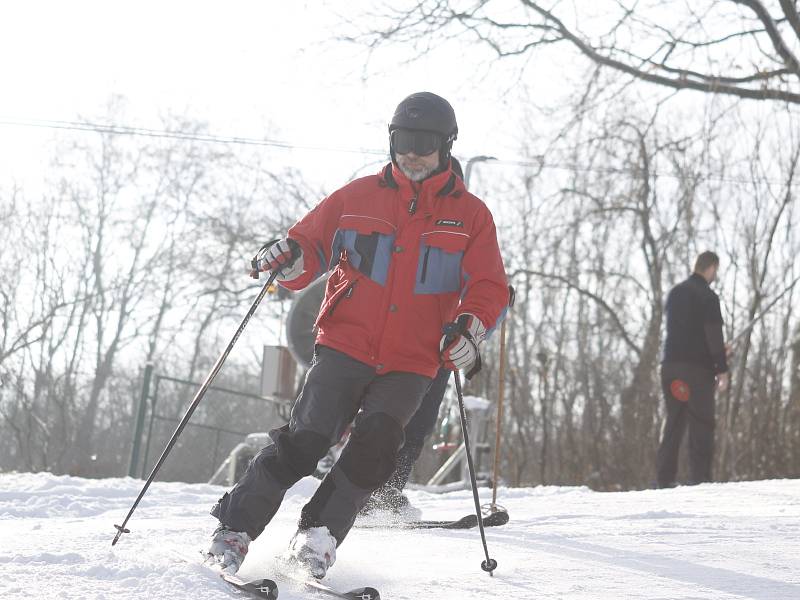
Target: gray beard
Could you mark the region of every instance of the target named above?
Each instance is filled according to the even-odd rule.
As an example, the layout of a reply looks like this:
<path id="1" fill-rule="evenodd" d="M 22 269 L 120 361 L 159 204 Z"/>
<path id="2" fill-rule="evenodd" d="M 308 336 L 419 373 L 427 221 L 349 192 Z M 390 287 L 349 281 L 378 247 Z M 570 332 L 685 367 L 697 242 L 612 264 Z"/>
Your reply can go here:
<path id="1" fill-rule="evenodd" d="M 422 181 L 431 175 L 436 171 L 436 167 L 428 168 L 429 169 L 414 170 L 408 169 L 403 166 L 398 165 L 401 171 L 409 180 L 416 182 Z"/>

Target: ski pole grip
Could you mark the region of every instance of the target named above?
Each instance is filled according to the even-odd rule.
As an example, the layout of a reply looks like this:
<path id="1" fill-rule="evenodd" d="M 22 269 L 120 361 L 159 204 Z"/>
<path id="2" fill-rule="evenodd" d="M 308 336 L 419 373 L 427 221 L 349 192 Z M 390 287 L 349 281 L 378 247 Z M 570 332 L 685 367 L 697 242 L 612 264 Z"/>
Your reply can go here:
<path id="1" fill-rule="evenodd" d="M 445 336 L 443 347 L 446 348 L 455 341 L 458 337 L 463 335 L 470 344 L 474 346 L 476 353 L 476 359 L 470 370 L 465 374 L 465 378 L 469 380 L 482 369 L 482 363 L 479 349 L 474 339 L 467 329 L 468 317 L 461 315 L 457 321 L 448 323 L 443 326 L 443 332 Z"/>
<path id="2" fill-rule="evenodd" d="M 260 273 L 258 264 L 260 259 L 264 256 L 266 252 L 271 246 L 279 241 L 279 237 L 264 243 L 250 261 L 251 269 L 249 274 L 252 279 L 260 279 Z"/>
<path id="3" fill-rule="evenodd" d="M 454 342 L 459 336 L 464 334 L 466 330 L 466 320 L 462 320 L 462 322 L 452 322 L 444 324 L 442 331 L 445 336 L 444 345 L 445 348 Z"/>
<path id="4" fill-rule="evenodd" d="M 280 241 L 280 238 L 276 238 L 264 243 L 259 250 L 253 257 L 250 262 L 251 268 L 250 277 L 254 279 L 260 279 L 259 260 L 263 258 L 271 246 Z M 290 238 L 286 238 L 292 255 L 291 261 L 285 266 L 291 266 L 297 258 L 301 257 L 302 249 L 298 242 Z"/>

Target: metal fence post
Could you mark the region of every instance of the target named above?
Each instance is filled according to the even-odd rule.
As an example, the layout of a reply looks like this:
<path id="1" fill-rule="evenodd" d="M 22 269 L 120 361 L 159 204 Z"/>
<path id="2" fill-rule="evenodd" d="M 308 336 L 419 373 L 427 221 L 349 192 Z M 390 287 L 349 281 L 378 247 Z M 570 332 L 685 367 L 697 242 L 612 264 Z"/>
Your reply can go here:
<path id="1" fill-rule="evenodd" d="M 162 375 L 155 375 L 155 382 L 151 396 L 150 417 L 141 470 L 140 478 L 145 479 L 146 477 L 149 454 L 152 438 L 154 423 L 156 416 L 156 408 L 158 399 L 160 382 L 163 377 Z"/>
<path id="2" fill-rule="evenodd" d="M 141 393 L 138 405 L 133 437 L 133 441 L 129 466 L 128 476 L 132 477 L 136 477 L 136 468 L 138 463 L 141 444 L 141 439 L 149 394 L 149 390 L 154 366 L 152 363 L 146 363 Z"/>

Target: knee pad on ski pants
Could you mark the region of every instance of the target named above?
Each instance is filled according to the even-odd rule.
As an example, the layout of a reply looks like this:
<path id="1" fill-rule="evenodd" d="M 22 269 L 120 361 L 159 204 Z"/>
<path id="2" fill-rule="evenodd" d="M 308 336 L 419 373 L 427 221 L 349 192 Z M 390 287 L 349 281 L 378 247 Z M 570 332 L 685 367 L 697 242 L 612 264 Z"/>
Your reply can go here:
<path id="1" fill-rule="evenodd" d="M 346 448 L 339 460 L 338 465 L 342 471 L 353 484 L 364 489 L 375 489 L 388 480 L 395 468 L 397 454 L 404 441 L 403 427 L 387 413 L 374 413 L 361 420 L 357 420 Z"/>
<path id="2" fill-rule="evenodd" d="M 305 430 L 290 432 L 288 424 L 278 429 L 271 431 L 270 435 L 275 443 L 275 449 L 271 451 L 269 447 L 256 456 L 253 461 L 259 461 L 261 455 L 267 452 L 272 455 L 271 460 L 267 454 L 264 459 L 266 469 L 281 483 L 288 486 L 292 485 L 301 478 L 313 474 L 318 462 L 328 451 L 330 444 L 327 437 L 313 431 Z"/>

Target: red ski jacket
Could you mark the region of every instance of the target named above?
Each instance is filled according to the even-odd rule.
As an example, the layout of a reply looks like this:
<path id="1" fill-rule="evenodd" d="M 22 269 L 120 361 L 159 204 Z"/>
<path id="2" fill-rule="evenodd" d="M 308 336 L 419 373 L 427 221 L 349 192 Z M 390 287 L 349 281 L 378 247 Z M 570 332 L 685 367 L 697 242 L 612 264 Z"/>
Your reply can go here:
<path id="1" fill-rule="evenodd" d="M 462 313 L 475 314 L 490 333 L 504 315 L 508 300 L 507 282 L 491 213 L 481 200 L 467 192 L 461 179 L 449 170 L 418 183 L 412 182 L 391 162 L 379 174 L 357 179 L 328 196 L 289 230 L 288 236 L 302 246 L 305 270 L 298 278 L 282 283 L 287 289 L 301 290 L 324 272 L 333 268 L 317 320 L 317 343 L 337 349 L 362 362 L 374 366 L 377 372 L 406 371 L 433 377 L 439 368 L 439 345 L 443 326 Z"/>

